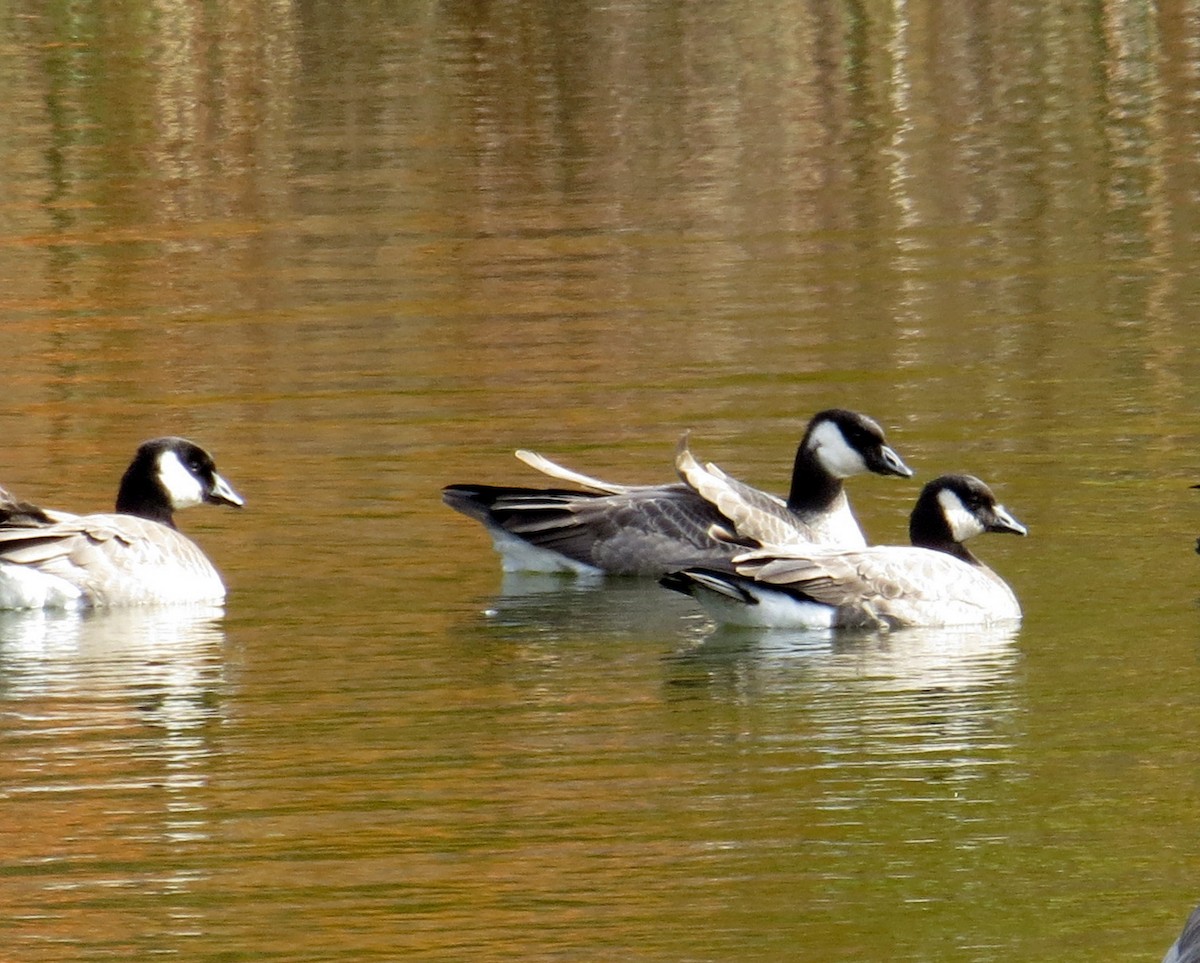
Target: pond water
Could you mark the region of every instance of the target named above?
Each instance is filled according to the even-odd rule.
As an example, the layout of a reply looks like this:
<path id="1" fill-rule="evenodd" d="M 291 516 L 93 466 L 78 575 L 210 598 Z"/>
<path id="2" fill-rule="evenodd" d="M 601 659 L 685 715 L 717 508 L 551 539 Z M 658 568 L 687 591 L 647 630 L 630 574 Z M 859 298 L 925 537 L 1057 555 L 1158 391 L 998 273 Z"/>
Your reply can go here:
<path id="1" fill-rule="evenodd" d="M 201 441 L 248 503 L 243 512 L 200 508 L 181 517 L 232 589 L 224 610 L 0 616 L 0 945 L 5 959 L 366 960 L 1159 960 L 1200 895 L 1197 721 L 1200 717 L 1200 534 L 1197 279 L 1200 7 L 1185 3 L 919 5 L 827 2 L 389 3 L 16 3 L 1 10 L 0 69 L 9 117 L 0 145 L 0 302 L 7 341 L 2 485 L 52 508 L 104 509 L 137 442 L 167 432 Z M 901 543 L 919 483 L 949 470 L 978 473 L 1030 529 L 1029 539 L 981 538 L 977 551 L 1013 585 L 1027 612 L 1020 629 L 819 636 L 717 630 L 692 604 L 653 585 L 503 576 L 483 530 L 440 504 L 444 483 L 534 481 L 511 452 L 523 446 L 618 482 L 667 480 L 677 436 L 739 477 L 779 492 L 808 415 L 835 404 L 877 417 L 917 479 L 855 478 L 850 495 L 872 541 Z"/>

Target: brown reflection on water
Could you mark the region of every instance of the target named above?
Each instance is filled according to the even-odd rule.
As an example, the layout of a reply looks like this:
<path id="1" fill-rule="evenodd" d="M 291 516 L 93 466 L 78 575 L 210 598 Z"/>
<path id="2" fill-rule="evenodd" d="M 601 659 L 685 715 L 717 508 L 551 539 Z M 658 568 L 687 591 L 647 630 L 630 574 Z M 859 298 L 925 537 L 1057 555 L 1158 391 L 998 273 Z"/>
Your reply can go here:
<path id="1" fill-rule="evenodd" d="M 1048 402 L 1022 386 L 1052 379 L 1068 362 L 1080 318 L 1144 317 L 1161 353 L 1191 288 L 1185 259 L 1187 187 L 1195 178 L 1188 126 L 1171 107 L 1196 70 L 1186 57 L 1188 18 L 1114 4 L 1098 23 L 1081 11 L 985 7 L 933 19 L 919 11 L 768 5 L 745 17 L 737 6 L 666 11 L 622 5 L 569 14 L 553 5 L 456 5 L 375 20 L 279 3 L 248 6 L 211 21 L 170 6 L 153 19 L 29 16 L 11 71 L 46 96 L 20 102 L 26 124 L 61 145 L 38 166 L 29 154 L 8 176 L 30 229 L 22 262 L 59 264 L 50 302 L 42 270 L 15 270 L 11 305 L 50 318 L 57 355 L 80 313 L 130 336 L 163 326 L 227 322 L 171 350 L 195 358 L 216 337 L 235 362 L 197 375 L 208 382 L 251 366 L 268 391 L 296 386 L 280 359 L 296 318 L 320 302 L 351 302 L 390 321 L 439 317 L 448 355 L 415 355 L 419 368 L 451 369 L 465 348 L 472 371 L 492 363 L 542 383 L 552 363 L 566 363 L 584 379 L 613 368 L 637 383 L 620 330 L 635 334 L 648 365 L 683 362 L 701 380 L 714 357 L 763 377 L 827 371 L 830 353 L 850 372 L 870 356 L 881 367 L 913 369 L 900 409 L 918 407 L 930 355 L 949 365 L 1004 358 L 993 405 L 1019 398 L 1028 411 Z M 150 363 L 128 381 L 166 391 Z M 123 347 L 110 337 L 84 350 L 109 357 Z M 299 337 L 292 352 L 320 350 Z M 966 330 L 956 350 L 946 334 Z"/>

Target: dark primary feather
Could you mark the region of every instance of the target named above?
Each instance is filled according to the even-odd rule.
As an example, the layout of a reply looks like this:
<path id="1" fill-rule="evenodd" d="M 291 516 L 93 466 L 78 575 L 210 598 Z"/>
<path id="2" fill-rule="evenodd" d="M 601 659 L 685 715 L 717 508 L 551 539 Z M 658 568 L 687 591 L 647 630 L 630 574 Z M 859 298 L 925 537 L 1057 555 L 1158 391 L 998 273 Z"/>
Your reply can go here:
<path id="1" fill-rule="evenodd" d="M 711 556 L 715 550 L 729 556 L 752 546 L 747 542 L 714 540 L 714 531 L 732 531 L 730 520 L 681 484 L 608 495 L 559 489 L 537 489 L 479 485 L 449 485 L 443 490 L 443 499 L 449 506 L 517 536 L 542 549 L 554 551 L 583 564 L 622 574 L 657 574 L 674 559 L 686 566 Z"/>
<path id="2" fill-rule="evenodd" d="M 44 509 L 37 505 L 16 499 L 7 489 L 0 488 L 0 526 L 25 528 L 52 524 L 55 519 Z"/>

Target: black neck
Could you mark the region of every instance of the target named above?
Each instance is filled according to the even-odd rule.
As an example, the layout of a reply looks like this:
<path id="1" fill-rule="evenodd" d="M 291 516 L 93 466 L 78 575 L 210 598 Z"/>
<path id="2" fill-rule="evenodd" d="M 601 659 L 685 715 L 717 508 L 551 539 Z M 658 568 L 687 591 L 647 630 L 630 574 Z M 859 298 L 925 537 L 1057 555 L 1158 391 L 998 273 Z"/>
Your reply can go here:
<path id="1" fill-rule="evenodd" d="M 817 460 L 813 453 L 808 449 L 806 437 L 797 450 L 788 500 L 788 508 L 799 513 L 818 512 L 829 508 L 843 491 L 843 485 L 841 480 L 832 476 Z"/>
<path id="2" fill-rule="evenodd" d="M 115 512 L 144 518 L 174 528 L 173 511 L 158 485 L 146 479 L 143 473 L 135 471 L 132 465 L 123 478 L 118 493 Z"/>
<path id="3" fill-rule="evenodd" d="M 979 559 L 971 553 L 965 545 L 955 540 L 940 508 L 933 498 L 928 498 L 923 495 L 918 501 L 910 517 L 909 533 L 911 545 L 943 552 L 972 565 L 981 565 Z"/>

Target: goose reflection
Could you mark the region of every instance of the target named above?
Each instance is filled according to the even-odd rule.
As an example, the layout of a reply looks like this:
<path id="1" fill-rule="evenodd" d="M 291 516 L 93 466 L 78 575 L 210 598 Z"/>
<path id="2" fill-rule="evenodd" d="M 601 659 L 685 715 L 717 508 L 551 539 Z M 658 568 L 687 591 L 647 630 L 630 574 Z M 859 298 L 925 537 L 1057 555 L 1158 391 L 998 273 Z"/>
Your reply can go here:
<path id="1" fill-rule="evenodd" d="M 32 868 L 49 863 L 60 866 L 57 889 L 45 899 L 69 899 L 61 885 L 64 873 L 75 893 L 112 885 L 148 886 L 166 893 L 188 888 L 197 878 L 182 847 L 211 836 L 204 792 L 212 777 L 211 734 L 222 713 L 224 635 L 221 606 L 99 610 L 85 613 L 13 612 L 0 613 L 0 702 L 7 716 L 5 757 L 11 775 L 4 791 L 7 816 L 20 831 L 9 860 Z M 129 879 L 112 880 L 111 865 L 124 866 Z M 96 865 L 110 865 L 104 880 L 94 876 Z"/>
<path id="2" fill-rule="evenodd" d="M 559 574 L 507 573 L 502 578 L 499 594 L 479 601 L 481 620 L 485 625 L 518 632 L 534 631 L 541 637 L 599 637 L 617 635 L 676 639 L 681 629 L 690 626 L 702 627 L 706 621 L 686 600 L 665 592 L 656 584 L 632 578 L 567 578 Z"/>
<path id="3" fill-rule="evenodd" d="M 911 628 L 884 633 L 804 632 L 718 630 L 672 657 L 668 683 L 676 700 L 710 699 L 718 703 L 773 704 L 793 718 L 788 730 L 776 736 L 833 773 L 852 760 L 857 783 L 865 788 L 873 771 L 880 785 L 901 784 L 919 770 L 949 781 L 976 776 L 998 764 L 1011 763 L 1011 735 L 1019 701 L 1015 676 L 1019 658 L 1016 625 L 966 628 Z M 838 776 L 832 794 L 842 796 L 848 788 Z"/>
<path id="4" fill-rule="evenodd" d="M 5 700 L 36 698 L 41 693 L 60 698 L 71 695 L 87 696 L 105 704 L 114 697 L 160 692 L 167 701 L 196 696 L 208 686 L 224 640 L 222 605 L 106 609 L 83 612 L 41 611 L 0 612 L 0 682 Z M 170 718 L 162 718 L 163 725 L 170 725 Z"/>
<path id="5" fill-rule="evenodd" d="M 794 684 L 796 674 L 815 684 L 865 684 L 878 691 L 915 691 L 962 690 L 993 687 L 1007 681 L 1018 657 L 1016 643 L 1021 628 L 1014 623 L 988 626 L 904 628 L 888 632 L 829 630 L 776 630 L 718 626 L 698 635 L 698 643 L 677 653 L 674 660 L 681 665 L 716 665 L 733 660 L 747 664 L 765 680 L 776 678 L 782 684 Z"/>

